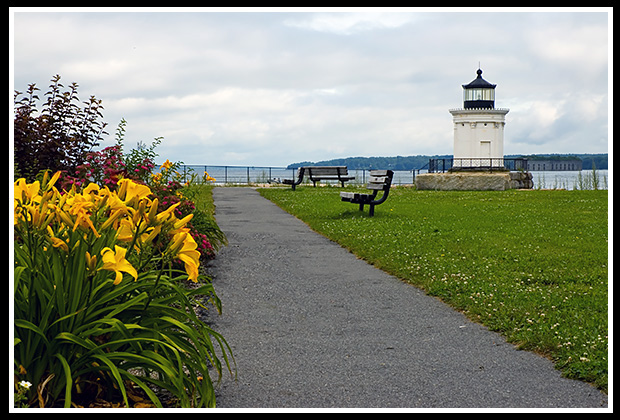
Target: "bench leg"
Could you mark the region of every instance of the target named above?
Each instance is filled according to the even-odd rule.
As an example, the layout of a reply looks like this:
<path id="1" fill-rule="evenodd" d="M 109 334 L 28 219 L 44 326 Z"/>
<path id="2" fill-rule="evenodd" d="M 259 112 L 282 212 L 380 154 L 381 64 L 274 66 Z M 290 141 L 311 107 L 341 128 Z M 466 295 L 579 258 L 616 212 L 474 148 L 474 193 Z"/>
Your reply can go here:
<path id="1" fill-rule="evenodd" d="M 370 217 L 374 216 L 374 208 L 375 206 L 371 204 L 369 210 L 369 215 Z"/>
<path id="2" fill-rule="evenodd" d="M 359 210 L 362 211 L 363 211 L 364 207 L 364 204 L 360 204 L 359 206 Z"/>

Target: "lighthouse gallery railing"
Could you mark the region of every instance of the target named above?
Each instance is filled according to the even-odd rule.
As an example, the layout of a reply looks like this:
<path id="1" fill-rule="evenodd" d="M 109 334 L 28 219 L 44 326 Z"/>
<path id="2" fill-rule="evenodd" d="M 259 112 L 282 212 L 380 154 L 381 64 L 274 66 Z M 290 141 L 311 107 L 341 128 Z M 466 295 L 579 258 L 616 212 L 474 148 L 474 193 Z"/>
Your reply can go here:
<path id="1" fill-rule="evenodd" d="M 510 170 L 514 171 L 521 170 L 527 170 L 527 159 L 521 158 L 438 158 L 438 159 L 429 159 L 428 170 L 429 173 L 461 170 L 466 171 L 503 171 Z"/>

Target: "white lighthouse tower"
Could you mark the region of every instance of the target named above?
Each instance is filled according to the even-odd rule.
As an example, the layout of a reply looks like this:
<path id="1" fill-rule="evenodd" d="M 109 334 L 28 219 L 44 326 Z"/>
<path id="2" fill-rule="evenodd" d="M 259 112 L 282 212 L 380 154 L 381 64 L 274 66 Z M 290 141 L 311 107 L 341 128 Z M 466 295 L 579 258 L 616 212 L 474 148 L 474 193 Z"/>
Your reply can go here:
<path id="1" fill-rule="evenodd" d="M 453 170 L 471 170 L 503 168 L 503 144 L 505 116 L 510 110 L 495 108 L 495 91 L 496 85 L 488 82 L 482 78 L 482 70 L 478 69 L 476 79 L 466 85 L 462 85 L 463 89 L 463 108 L 449 110 L 453 117 L 454 135 Z"/>

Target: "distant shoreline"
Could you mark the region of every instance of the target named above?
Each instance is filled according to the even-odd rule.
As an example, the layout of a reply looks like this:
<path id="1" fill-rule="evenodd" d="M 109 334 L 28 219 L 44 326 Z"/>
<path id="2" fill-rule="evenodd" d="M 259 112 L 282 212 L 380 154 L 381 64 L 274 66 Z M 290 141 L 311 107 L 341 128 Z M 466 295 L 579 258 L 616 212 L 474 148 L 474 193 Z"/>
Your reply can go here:
<path id="1" fill-rule="evenodd" d="M 413 156 L 375 157 L 351 157 L 334 159 L 314 162 L 308 161 L 292 163 L 287 166 L 287 169 L 295 169 L 301 166 L 346 166 L 351 170 L 359 169 L 382 168 L 388 168 L 400 171 L 406 171 L 420 169 L 424 167 L 428 164 L 429 159 L 450 159 L 453 155 L 417 155 Z M 583 165 L 582 169 L 586 170 L 594 168 L 599 169 L 608 169 L 608 153 L 602 153 L 600 154 L 522 154 L 505 155 L 505 158 L 517 158 L 522 157 L 534 160 L 562 160 L 578 158 L 582 161 Z"/>

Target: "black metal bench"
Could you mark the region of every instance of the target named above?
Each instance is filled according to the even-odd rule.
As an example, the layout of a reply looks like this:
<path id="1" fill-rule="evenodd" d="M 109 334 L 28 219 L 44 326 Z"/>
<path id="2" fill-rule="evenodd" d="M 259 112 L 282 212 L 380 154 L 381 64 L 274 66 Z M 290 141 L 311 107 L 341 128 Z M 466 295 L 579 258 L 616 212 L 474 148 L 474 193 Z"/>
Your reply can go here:
<path id="1" fill-rule="evenodd" d="M 307 172 L 310 179 L 316 187 L 316 182 L 322 180 L 336 180 L 340 182 L 343 188 L 344 186 L 344 182 L 350 181 L 355 179 L 355 176 L 349 176 L 347 166 L 313 166 L 309 167 L 305 167 L 306 172 Z"/>
<path id="2" fill-rule="evenodd" d="M 304 173 L 305 171 L 305 167 L 299 167 L 297 173 L 297 178 L 295 179 L 282 179 L 281 181 L 282 183 L 287 185 L 291 185 L 293 190 L 295 190 L 296 186 L 300 184 L 303 180 Z"/>
<path id="3" fill-rule="evenodd" d="M 359 204 L 359 210 L 362 211 L 365 205 L 369 205 L 369 216 L 374 216 L 374 206 L 381 204 L 387 200 L 393 177 L 393 171 L 389 170 L 374 170 L 370 172 L 370 176 L 367 188 L 373 191 L 371 194 L 367 194 L 351 192 L 340 192 L 341 201 L 349 202 Z M 379 200 L 377 197 L 379 191 L 383 192 Z"/>

